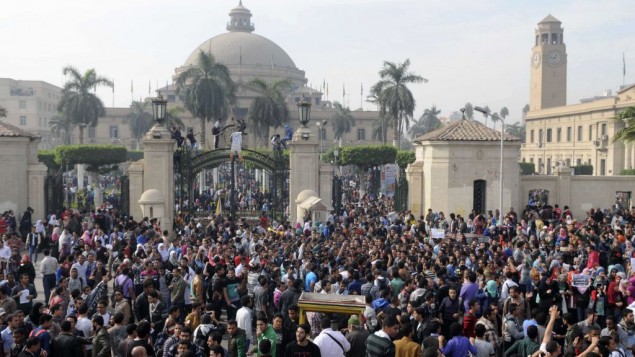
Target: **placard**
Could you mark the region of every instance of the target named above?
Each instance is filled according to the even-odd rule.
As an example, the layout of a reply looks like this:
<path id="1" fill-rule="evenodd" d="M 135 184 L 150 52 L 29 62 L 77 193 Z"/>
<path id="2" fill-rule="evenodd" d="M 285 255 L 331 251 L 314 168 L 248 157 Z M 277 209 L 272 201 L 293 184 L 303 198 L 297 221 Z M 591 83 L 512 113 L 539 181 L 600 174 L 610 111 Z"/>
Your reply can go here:
<path id="1" fill-rule="evenodd" d="M 432 229 L 431 230 L 431 238 L 436 239 L 441 239 L 445 238 L 445 231 L 444 229 L 440 229 L 434 228 Z"/>
<path id="2" fill-rule="evenodd" d="M 576 287 L 580 293 L 585 293 L 588 288 L 591 284 L 591 278 L 589 275 L 585 274 L 574 274 L 572 277 L 571 285 L 572 287 Z"/>

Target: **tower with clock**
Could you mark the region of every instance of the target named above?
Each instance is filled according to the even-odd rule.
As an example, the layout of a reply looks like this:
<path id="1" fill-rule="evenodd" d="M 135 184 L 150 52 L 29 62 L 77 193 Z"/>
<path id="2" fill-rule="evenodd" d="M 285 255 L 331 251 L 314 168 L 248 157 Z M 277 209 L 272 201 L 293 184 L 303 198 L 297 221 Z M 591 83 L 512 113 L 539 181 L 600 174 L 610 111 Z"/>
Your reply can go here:
<path id="1" fill-rule="evenodd" d="M 535 43 L 531 55 L 530 98 L 530 111 L 566 105 L 566 93 L 567 61 L 566 46 L 563 40 L 563 29 L 559 20 L 549 14 L 546 18 L 539 22 L 535 32 Z"/>

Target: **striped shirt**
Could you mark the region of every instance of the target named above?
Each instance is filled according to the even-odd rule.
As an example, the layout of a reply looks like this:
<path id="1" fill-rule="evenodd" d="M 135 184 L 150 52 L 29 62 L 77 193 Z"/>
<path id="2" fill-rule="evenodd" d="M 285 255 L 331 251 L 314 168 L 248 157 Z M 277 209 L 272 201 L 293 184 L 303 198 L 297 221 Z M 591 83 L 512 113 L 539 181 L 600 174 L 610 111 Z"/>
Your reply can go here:
<path id="1" fill-rule="evenodd" d="M 383 331 L 378 331 L 369 336 L 366 342 L 366 357 L 395 357 L 395 346 L 387 334 Z"/>

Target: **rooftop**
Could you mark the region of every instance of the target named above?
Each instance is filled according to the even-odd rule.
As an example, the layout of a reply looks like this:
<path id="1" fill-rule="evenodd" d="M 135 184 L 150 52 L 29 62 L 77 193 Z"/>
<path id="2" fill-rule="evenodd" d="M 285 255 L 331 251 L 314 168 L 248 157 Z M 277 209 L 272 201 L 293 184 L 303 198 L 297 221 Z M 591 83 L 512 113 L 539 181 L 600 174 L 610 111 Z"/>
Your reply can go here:
<path id="1" fill-rule="evenodd" d="M 40 137 L 30 132 L 24 130 L 12 125 L 5 122 L 0 122 L 0 137 L 27 137 L 33 139 Z"/>
<path id="2" fill-rule="evenodd" d="M 500 132 L 496 130 L 487 127 L 482 123 L 475 120 L 462 119 L 430 132 L 416 138 L 415 141 L 500 141 Z M 505 133 L 504 140 L 507 141 L 519 141 L 519 138 L 513 136 Z"/>

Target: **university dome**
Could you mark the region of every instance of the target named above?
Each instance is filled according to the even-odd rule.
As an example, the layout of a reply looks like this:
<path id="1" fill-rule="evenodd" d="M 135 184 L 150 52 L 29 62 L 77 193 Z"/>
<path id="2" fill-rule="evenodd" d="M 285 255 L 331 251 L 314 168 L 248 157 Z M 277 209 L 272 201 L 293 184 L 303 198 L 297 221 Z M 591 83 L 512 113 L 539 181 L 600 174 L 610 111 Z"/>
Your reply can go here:
<path id="1" fill-rule="evenodd" d="M 198 54 L 202 51 L 206 53 L 211 52 L 217 61 L 227 66 L 253 66 L 265 68 L 297 69 L 292 59 L 282 48 L 272 41 L 260 35 L 253 34 L 255 27 L 251 20 L 251 12 L 242 5 L 242 0 L 238 5 L 229 12 L 230 20 L 226 27 L 229 32 L 214 37 L 204 42 L 193 51 L 184 64 L 184 68 L 197 63 Z"/>
<path id="2" fill-rule="evenodd" d="M 297 69 L 292 59 L 282 48 L 272 41 L 262 36 L 248 32 L 237 31 L 233 31 L 216 36 L 204 42 L 191 53 L 184 64 L 184 68 L 196 63 L 201 50 L 206 53 L 211 52 L 217 61 L 227 66 L 259 66 L 263 68 L 273 68 Z"/>

